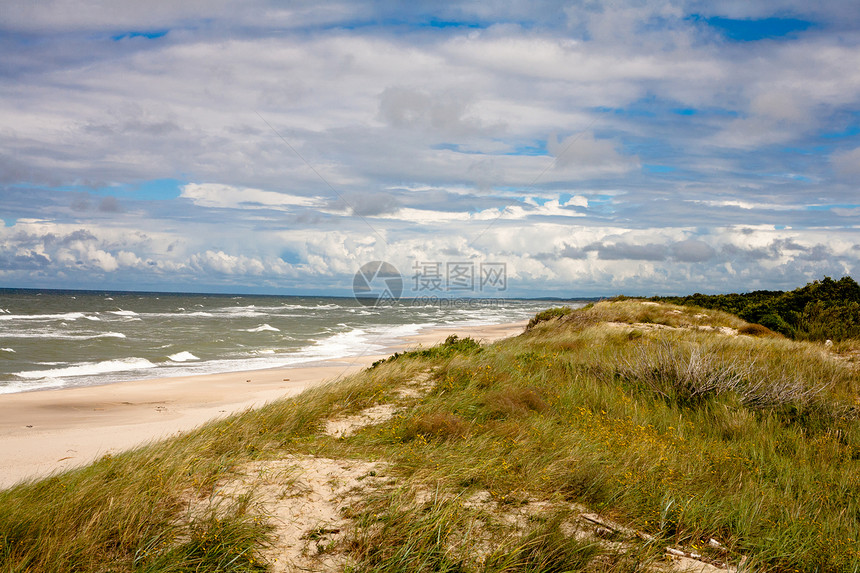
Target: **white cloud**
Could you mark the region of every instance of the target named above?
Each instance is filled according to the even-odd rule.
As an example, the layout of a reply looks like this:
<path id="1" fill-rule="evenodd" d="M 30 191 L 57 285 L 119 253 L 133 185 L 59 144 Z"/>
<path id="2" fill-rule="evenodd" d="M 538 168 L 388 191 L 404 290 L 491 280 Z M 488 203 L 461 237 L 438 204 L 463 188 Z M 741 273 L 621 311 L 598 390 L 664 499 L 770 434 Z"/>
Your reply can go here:
<path id="1" fill-rule="evenodd" d="M 191 184 L 183 185 L 180 197 L 191 200 L 196 204 L 204 207 L 225 208 L 244 208 L 248 209 L 263 208 L 274 208 L 286 210 L 293 207 L 308 207 L 321 206 L 322 202 L 319 198 L 312 198 L 250 188 L 241 188 L 228 185 L 207 183 L 203 184 Z"/>
<path id="2" fill-rule="evenodd" d="M 260 260 L 242 255 L 238 256 L 230 255 L 222 251 L 214 251 L 208 250 L 203 253 L 192 255 L 190 259 L 190 263 L 193 267 L 198 268 L 206 272 L 212 272 L 233 275 L 248 275 L 257 276 L 261 274 L 265 271 L 265 266 Z"/>
<path id="3" fill-rule="evenodd" d="M 30 33 L 37 42 L 6 44 L 0 112 L 6 120 L 0 135 L 0 267 L 25 283 L 29 273 L 135 280 L 146 273 L 166 282 L 199 278 L 248 284 L 284 278 L 331 286 L 348 279 L 361 261 L 391 257 L 403 265 L 418 256 L 502 257 L 509 261 L 519 280 L 539 288 L 658 288 L 670 284 L 735 285 L 759 275 L 786 281 L 840 268 L 857 268 L 858 253 L 825 238 L 855 231 L 840 228 L 853 216 L 860 150 L 843 150 L 827 156 L 818 149 L 822 136 L 850 131 L 860 97 L 860 53 L 855 23 L 840 22 L 840 33 L 816 32 L 778 41 L 732 44 L 687 18 L 691 13 L 772 16 L 779 10 L 733 3 L 710 6 L 651 0 L 588 7 L 513 3 L 426 5 L 291 2 L 289 7 L 257 0 L 243 6 L 231 1 L 147 7 L 121 3 L 108 9 L 87 0 L 40 3 L 11 0 L 0 23 L 4 31 Z M 838 25 L 833 9 L 782 0 L 779 9 Z M 181 197 L 151 197 L 134 187 L 158 179 L 178 179 Z M 479 20 L 481 29 L 418 27 L 430 15 Z M 161 30 L 163 38 L 123 37 L 123 33 Z M 405 28 L 351 23 L 406 21 Z M 828 245 L 828 257 L 819 257 L 818 245 Z"/>
<path id="4" fill-rule="evenodd" d="M 860 207 L 855 207 L 853 208 L 833 208 L 832 211 L 837 215 L 843 217 L 851 217 L 855 218 L 860 217 Z"/>
<path id="5" fill-rule="evenodd" d="M 721 200 L 711 199 L 685 199 L 686 202 L 694 203 L 712 207 L 734 207 L 745 210 L 764 209 L 764 210 L 787 211 L 802 209 L 805 205 L 795 204 L 788 204 L 784 202 L 756 202 L 739 199 L 725 199 Z"/>

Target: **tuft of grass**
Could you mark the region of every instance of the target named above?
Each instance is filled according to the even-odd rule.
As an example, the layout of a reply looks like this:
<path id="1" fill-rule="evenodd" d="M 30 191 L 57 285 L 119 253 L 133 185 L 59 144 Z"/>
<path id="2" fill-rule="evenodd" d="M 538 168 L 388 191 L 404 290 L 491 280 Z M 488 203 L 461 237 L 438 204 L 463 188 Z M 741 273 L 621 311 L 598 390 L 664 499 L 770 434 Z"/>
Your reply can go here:
<path id="1" fill-rule="evenodd" d="M 593 541 L 582 540 L 561 531 L 566 515 L 558 513 L 544 517 L 524 533 L 511 532 L 493 522 L 492 516 L 463 502 L 461 497 L 435 498 L 422 504 L 403 498 L 402 491 L 392 495 L 373 498 L 364 508 L 357 520 L 359 525 L 349 542 L 351 551 L 358 561 L 353 571 L 364 573 L 422 572 L 479 573 L 547 572 L 552 573 L 587 571 L 596 558 L 608 552 Z"/>
<path id="2" fill-rule="evenodd" d="M 542 412 L 549 406 L 536 388 L 508 386 L 488 393 L 485 399 L 484 406 L 492 418 L 500 418 L 520 415 L 530 412 Z"/>
<path id="3" fill-rule="evenodd" d="M 644 389 L 666 399 L 689 405 L 699 404 L 709 398 L 731 393 L 739 397 L 741 404 L 752 408 L 785 407 L 802 410 L 810 406 L 815 398 L 829 388 L 827 379 L 806 380 L 796 371 L 759 367 L 756 357 L 737 353 L 729 354 L 724 346 L 717 348 L 711 344 L 694 345 L 675 343 L 665 338 L 657 341 L 637 346 L 631 356 L 620 355 L 615 361 L 614 376 L 638 389 Z"/>
<path id="4" fill-rule="evenodd" d="M 582 539 L 562 531 L 563 522 L 567 516 L 562 513 L 551 516 L 528 534 L 503 545 L 485 560 L 483 571 L 497 573 L 509 572 L 560 573 L 593 571 L 596 558 L 605 551 L 594 540 Z"/>
<path id="5" fill-rule="evenodd" d="M 560 318 L 573 312 L 571 308 L 567 306 L 560 307 L 556 307 L 545 310 L 538 313 L 529 321 L 526 327 L 526 330 L 530 330 L 535 326 L 540 323 Z"/>
<path id="6" fill-rule="evenodd" d="M 414 350 L 401 353 L 395 353 L 387 358 L 376 361 L 370 367 L 375 368 L 380 365 L 394 361 L 402 357 L 407 358 L 412 358 L 416 357 L 425 358 L 447 358 L 456 355 L 461 354 L 481 352 L 481 344 L 470 337 L 460 338 L 457 334 L 452 334 L 441 344 L 425 349 Z"/>
<path id="7" fill-rule="evenodd" d="M 748 324 L 738 328 L 738 333 L 741 334 L 756 337 L 767 337 L 780 338 L 783 336 L 760 324 Z"/>
<path id="8" fill-rule="evenodd" d="M 422 414 L 406 422 L 402 427 L 399 433 L 399 437 L 402 442 L 408 442 L 420 437 L 425 441 L 431 439 L 440 439 L 445 440 L 465 437 L 468 431 L 468 425 L 460 416 L 447 412 L 435 412 Z"/>

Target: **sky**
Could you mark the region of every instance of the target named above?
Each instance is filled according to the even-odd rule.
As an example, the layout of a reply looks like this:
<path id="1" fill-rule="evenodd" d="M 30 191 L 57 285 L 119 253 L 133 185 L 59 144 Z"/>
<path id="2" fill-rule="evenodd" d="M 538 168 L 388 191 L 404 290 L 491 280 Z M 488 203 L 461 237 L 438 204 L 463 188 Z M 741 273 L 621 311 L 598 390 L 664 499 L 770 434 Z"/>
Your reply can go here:
<path id="1" fill-rule="evenodd" d="M 232 0 L 197 1 L 4 0 L 0 20 L 0 287 L 288 294 L 350 295 L 361 265 L 384 260 L 402 274 L 404 295 L 558 297 L 711 293 L 794 288 L 825 276 L 860 275 L 860 2 L 790 0 L 705 2 L 700 0 L 369 2 Z"/>

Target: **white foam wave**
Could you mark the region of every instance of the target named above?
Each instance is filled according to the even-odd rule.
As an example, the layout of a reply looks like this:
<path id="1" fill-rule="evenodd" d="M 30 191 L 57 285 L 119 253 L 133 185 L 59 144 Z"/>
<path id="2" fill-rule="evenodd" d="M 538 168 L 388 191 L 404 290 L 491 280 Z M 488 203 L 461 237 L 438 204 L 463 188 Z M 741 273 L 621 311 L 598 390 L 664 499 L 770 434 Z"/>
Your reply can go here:
<path id="1" fill-rule="evenodd" d="M 206 318 L 215 316 L 213 313 L 201 311 L 191 311 L 191 312 L 181 309 L 176 312 L 168 312 L 146 313 L 146 317 L 155 319 L 164 318 L 195 318 L 202 317 Z"/>
<path id="2" fill-rule="evenodd" d="M 309 358 L 324 359 L 336 358 L 346 356 L 351 356 L 366 353 L 384 348 L 378 342 L 368 335 L 368 332 L 360 328 L 355 328 L 349 331 L 338 333 L 319 341 L 312 347 L 308 349 L 307 354 Z"/>
<path id="3" fill-rule="evenodd" d="M 4 333 L 5 337 L 11 338 L 28 339 L 43 339 L 66 340 L 90 340 L 102 338 L 127 338 L 125 334 L 116 332 L 110 332 L 98 334 L 72 334 L 56 331 L 29 332 L 23 331 L 16 331 L 14 332 Z"/>
<path id="4" fill-rule="evenodd" d="M 45 321 L 49 320 L 72 321 L 85 317 L 84 313 L 76 312 L 68 312 L 70 313 L 48 314 L 18 315 L 19 314 L 7 314 L 0 316 L 0 320 L 38 320 Z"/>
<path id="5" fill-rule="evenodd" d="M 10 382 L 0 383 L 0 394 L 19 393 L 34 390 L 40 390 L 65 386 L 65 382 L 64 381 L 51 378 L 46 379 L 38 382 Z"/>
<path id="6" fill-rule="evenodd" d="M 99 317 L 95 316 L 84 315 L 84 318 L 91 321 L 101 321 L 101 319 Z"/>
<path id="7" fill-rule="evenodd" d="M 183 351 L 169 356 L 168 357 L 171 361 L 178 362 L 184 362 L 188 361 L 199 360 L 199 358 L 191 353 L 187 351 Z"/>
<path id="8" fill-rule="evenodd" d="M 95 375 L 135 370 L 153 368 L 157 366 L 144 358 L 129 358 L 96 362 L 83 363 L 68 367 L 44 370 L 18 372 L 14 374 L 20 378 L 31 379 L 56 378 Z"/>
<path id="9" fill-rule="evenodd" d="M 108 312 L 117 316 L 130 317 L 136 317 L 140 315 L 137 312 L 128 310 L 119 310 L 117 311 L 108 311 Z"/>
<path id="10" fill-rule="evenodd" d="M 14 349 L 10 348 L 0 348 L 0 351 L 13 353 L 17 352 Z"/>
<path id="11" fill-rule="evenodd" d="M 380 326 L 372 328 L 372 334 L 380 340 L 384 340 L 399 339 L 406 336 L 411 336 L 417 334 L 423 329 L 438 326 L 434 323 L 426 323 L 416 324 L 407 324 L 391 326 Z"/>
<path id="12" fill-rule="evenodd" d="M 256 317 L 267 316 L 268 313 L 256 311 L 257 310 L 238 310 L 228 309 L 223 312 L 224 315 L 227 315 L 227 318 L 252 318 Z"/>
<path id="13" fill-rule="evenodd" d="M 265 331 L 280 332 L 280 329 L 273 327 L 268 324 L 264 324 L 255 328 L 247 329 L 246 332 L 261 332 Z"/>

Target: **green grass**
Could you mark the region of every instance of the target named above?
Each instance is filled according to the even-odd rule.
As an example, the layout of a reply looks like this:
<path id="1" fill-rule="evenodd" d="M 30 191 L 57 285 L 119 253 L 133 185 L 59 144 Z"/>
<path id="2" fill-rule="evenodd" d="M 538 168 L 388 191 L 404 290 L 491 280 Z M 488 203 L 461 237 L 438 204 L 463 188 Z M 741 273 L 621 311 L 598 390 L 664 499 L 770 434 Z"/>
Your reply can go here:
<path id="1" fill-rule="evenodd" d="M 0 571 L 262 571 L 260 548 L 269 540 L 268 528 L 249 497 L 190 516 L 188 499 L 212 500 L 213 486 L 247 460 L 273 458 L 289 453 L 388 461 L 398 487 L 371 495 L 351 509 L 354 525 L 345 544 L 357 571 L 635 571 L 654 563 L 665 545 L 680 545 L 737 563 L 745 555 L 751 571 L 852 571 L 860 568 L 860 425 L 858 421 L 858 371 L 849 361 L 835 359 L 821 345 L 769 336 L 755 329 L 734 338 L 701 328 L 709 325 L 743 329 L 745 322 L 723 312 L 623 301 L 596 305 L 537 322 L 523 335 L 481 348 L 467 339 L 455 339 L 432 349 L 400 355 L 341 382 L 203 428 L 186 436 L 101 461 L 89 467 L 0 493 Z M 623 551 L 569 534 L 577 503 L 655 537 L 656 542 L 633 542 Z M 376 404 L 400 402 L 401 414 L 340 440 L 319 432 L 325 419 Z M 538 501 L 547 509 L 531 517 L 523 531 L 504 526 L 503 515 Z M 429 371 L 431 389 L 419 398 L 399 398 L 394 390 Z M 486 491 L 493 505 L 471 506 L 464 500 Z M 706 547 L 712 537 L 728 548 L 726 554 Z M 858 345 L 846 341 L 832 350 L 854 352 Z M 431 501 L 421 500 L 421 492 L 434 491 Z"/>

